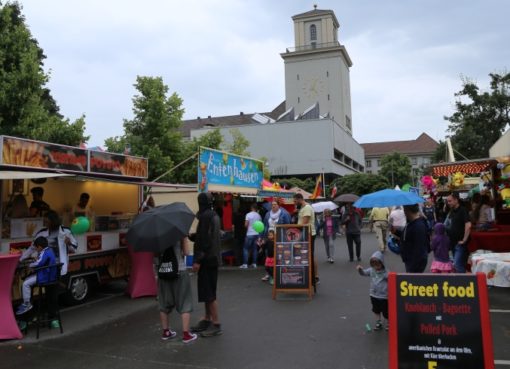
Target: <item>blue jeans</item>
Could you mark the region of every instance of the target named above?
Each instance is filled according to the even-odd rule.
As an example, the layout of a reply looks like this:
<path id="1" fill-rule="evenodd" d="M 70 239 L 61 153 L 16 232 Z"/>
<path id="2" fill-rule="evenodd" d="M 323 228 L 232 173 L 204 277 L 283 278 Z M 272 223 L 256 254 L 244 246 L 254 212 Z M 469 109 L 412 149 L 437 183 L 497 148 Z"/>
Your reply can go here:
<path id="1" fill-rule="evenodd" d="M 250 249 L 252 252 L 252 264 L 256 264 L 257 262 L 257 255 L 258 253 L 256 240 L 259 238 L 259 235 L 249 235 L 251 236 L 246 236 L 243 248 L 243 264 L 248 264 Z"/>
<path id="2" fill-rule="evenodd" d="M 460 273 L 465 273 L 466 271 L 466 265 L 468 256 L 467 247 L 465 244 L 458 244 L 454 247 L 453 254 L 454 260 L 453 265 L 454 263 L 455 272 Z"/>

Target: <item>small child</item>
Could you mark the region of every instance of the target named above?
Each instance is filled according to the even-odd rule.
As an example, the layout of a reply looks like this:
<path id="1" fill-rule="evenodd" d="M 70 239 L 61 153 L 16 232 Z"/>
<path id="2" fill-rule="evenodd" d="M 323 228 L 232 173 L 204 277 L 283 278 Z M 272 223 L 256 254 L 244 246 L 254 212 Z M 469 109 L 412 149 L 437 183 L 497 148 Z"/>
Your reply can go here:
<path id="1" fill-rule="evenodd" d="M 373 330 L 381 330 L 383 326 L 381 319 L 381 314 L 385 320 L 385 329 L 388 330 L 388 295 L 387 291 L 388 287 L 388 273 L 385 268 L 383 255 L 381 251 L 376 251 L 370 258 L 370 268 L 364 269 L 360 264 L 356 267 L 360 275 L 365 276 L 370 276 L 371 280 L 370 289 L 370 297 L 372 305 L 372 310 L 376 317 L 376 323 Z"/>
<path id="2" fill-rule="evenodd" d="M 433 251 L 434 257 L 431 266 L 431 273 L 451 273 L 453 268 L 449 255 L 450 241 L 448 237 L 445 232 L 446 231 L 444 223 L 436 223 L 434 226 L 434 234 L 431 243 L 431 251 Z"/>
<path id="3" fill-rule="evenodd" d="M 266 275 L 260 280 L 265 281 L 269 281 L 269 284 L 273 285 L 274 281 L 273 280 L 274 256 L 274 237 L 275 235 L 274 230 L 269 230 L 266 238 L 260 240 L 260 246 L 266 255 L 264 265 L 265 265 Z"/>
<path id="4" fill-rule="evenodd" d="M 16 311 L 16 315 L 21 315 L 32 309 L 31 298 L 31 288 L 38 282 L 43 283 L 55 280 L 57 277 L 57 267 L 37 271 L 37 273 L 31 274 L 24 280 L 22 288 L 23 303 L 18 308 Z M 37 237 L 33 244 L 38 253 L 37 260 L 28 265 L 30 268 L 34 268 L 56 264 L 56 258 L 52 248 L 48 246 L 48 240 L 44 237 Z"/>

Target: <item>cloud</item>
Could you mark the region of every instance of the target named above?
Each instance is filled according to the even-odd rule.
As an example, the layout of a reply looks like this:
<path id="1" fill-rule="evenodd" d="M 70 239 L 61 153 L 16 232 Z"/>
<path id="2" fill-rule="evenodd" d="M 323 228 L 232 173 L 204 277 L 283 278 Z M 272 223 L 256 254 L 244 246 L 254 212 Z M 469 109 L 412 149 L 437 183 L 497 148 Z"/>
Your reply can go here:
<path id="1" fill-rule="evenodd" d="M 306 0 L 256 1 L 224 0 L 200 0 L 174 1 L 148 0 L 143 2 L 130 0 L 49 1 L 25 0 L 23 4 L 27 24 L 47 56 L 45 67 L 51 70 L 50 88 L 64 115 L 74 119 L 86 113 L 87 133 L 92 135 L 90 145 L 102 144 L 105 138 L 123 134 L 122 120 L 131 118 L 132 98 L 136 93 L 133 86 L 137 75 L 161 76 L 172 92 L 177 92 L 184 100 L 185 118 L 269 111 L 284 100 L 284 64 L 279 54 L 294 43 L 292 16 L 313 9 Z M 439 0 L 415 3 L 402 0 L 345 2 L 341 7 L 333 0 L 323 0 L 318 8 L 334 10 L 340 24 L 339 39 L 346 47 L 354 63 L 351 69 L 351 88 L 354 136 L 360 142 L 413 139 L 424 131 L 437 139 L 442 138 L 447 125 L 442 116 L 451 114 L 456 92 L 461 88 L 460 74 L 471 77 L 482 87 L 487 85 L 489 73 L 506 69 L 510 57 L 510 49 L 505 46 L 510 35 L 506 19 L 510 6 L 506 0 L 491 0 L 487 2 L 446 2 Z"/>

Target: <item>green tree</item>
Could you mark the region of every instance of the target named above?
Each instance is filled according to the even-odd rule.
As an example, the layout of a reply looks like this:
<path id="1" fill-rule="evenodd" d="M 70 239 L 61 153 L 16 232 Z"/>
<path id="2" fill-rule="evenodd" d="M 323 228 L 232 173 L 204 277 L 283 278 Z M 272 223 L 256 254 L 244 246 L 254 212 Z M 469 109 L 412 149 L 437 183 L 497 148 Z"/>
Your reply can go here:
<path id="1" fill-rule="evenodd" d="M 198 154 L 200 146 L 219 150 L 223 140 L 220 130 L 216 128 L 197 138 L 196 137 L 191 141 L 184 145 L 183 160 L 190 158 Z M 198 159 L 195 157 L 188 161 L 179 168 L 178 178 L 177 178 L 180 183 L 196 184 L 197 182 Z"/>
<path id="2" fill-rule="evenodd" d="M 387 188 L 391 185 L 384 176 L 365 173 L 356 173 L 340 177 L 331 182 L 329 186 L 331 188 L 336 185 L 337 189 L 337 196 L 341 194 L 350 193 L 356 194 L 360 196 L 365 194 L 374 192 L 383 189 Z"/>
<path id="3" fill-rule="evenodd" d="M 133 119 L 124 121 L 124 135 L 107 139 L 105 143 L 109 151 L 122 152 L 127 148 L 134 155 L 146 157 L 149 161 L 149 178 L 153 179 L 169 171 L 182 158 L 183 148 L 181 134 L 179 130 L 183 116 L 182 99 L 175 93 L 167 97 L 169 88 L 163 83 L 162 77 L 152 77 L 138 76 L 134 86 L 140 94 L 133 97 Z M 175 181 L 178 176 L 178 171 L 173 171 L 164 175 L 162 180 Z"/>
<path id="4" fill-rule="evenodd" d="M 225 151 L 238 155 L 246 156 L 250 157 L 250 153 L 247 149 L 250 145 L 250 143 L 244 136 L 238 128 L 233 128 L 228 131 L 232 137 L 232 142 L 223 145 Z"/>
<path id="5" fill-rule="evenodd" d="M 274 177 L 273 182 L 277 182 L 282 186 L 288 189 L 289 188 L 294 187 L 298 187 L 308 192 L 312 193 L 315 187 L 316 181 L 316 176 L 304 179 L 294 178 L 296 177 L 286 178 L 275 178 Z"/>
<path id="6" fill-rule="evenodd" d="M 455 104 L 456 111 L 449 117 L 443 117 L 449 122 L 448 131 L 452 133 L 451 138 L 452 144 L 455 150 L 467 158 L 472 159 L 488 157 L 490 148 L 501 136 L 510 121 L 510 73 L 503 74 L 489 74 L 491 79 L 489 90 L 482 92 L 475 83 L 467 78 L 462 78 L 463 88 L 454 95 L 458 98 Z"/>
<path id="7" fill-rule="evenodd" d="M 403 186 L 403 185 L 412 181 L 412 167 L 409 158 L 405 155 L 398 152 L 395 152 L 385 155 L 381 158 L 381 168 L 378 174 L 386 178 L 389 183 L 393 187 L 396 185 Z"/>
<path id="8" fill-rule="evenodd" d="M 89 137 L 84 135 L 85 125 L 84 115 L 72 124 L 68 119 L 64 119 L 59 112 L 59 107 L 45 86 L 50 76 L 43 71 L 43 61 L 46 57 L 26 25 L 24 17 L 21 13 L 21 7 L 16 1 L 0 7 L 0 134 L 17 136 L 76 146 L 81 142 L 86 142 Z"/>

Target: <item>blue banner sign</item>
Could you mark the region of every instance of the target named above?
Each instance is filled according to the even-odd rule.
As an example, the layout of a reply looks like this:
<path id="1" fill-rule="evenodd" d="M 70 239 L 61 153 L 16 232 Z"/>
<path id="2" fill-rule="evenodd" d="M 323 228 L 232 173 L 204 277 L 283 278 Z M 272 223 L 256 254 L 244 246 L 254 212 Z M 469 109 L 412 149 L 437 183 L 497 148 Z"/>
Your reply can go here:
<path id="1" fill-rule="evenodd" d="M 249 158 L 236 155 L 229 153 L 206 148 L 200 148 L 198 171 L 198 192 L 214 191 L 223 192 L 236 192 L 243 189 L 256 193 L 257 190 L 262 188 L 263 172 L 263 162 Z"/>

